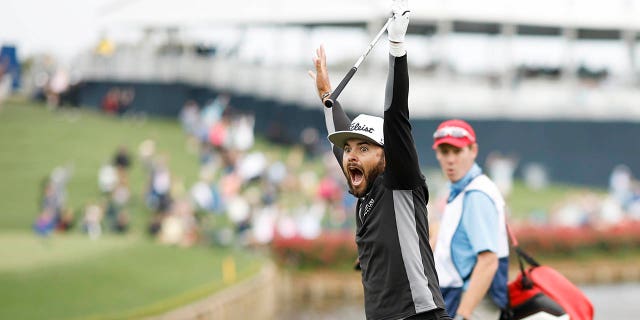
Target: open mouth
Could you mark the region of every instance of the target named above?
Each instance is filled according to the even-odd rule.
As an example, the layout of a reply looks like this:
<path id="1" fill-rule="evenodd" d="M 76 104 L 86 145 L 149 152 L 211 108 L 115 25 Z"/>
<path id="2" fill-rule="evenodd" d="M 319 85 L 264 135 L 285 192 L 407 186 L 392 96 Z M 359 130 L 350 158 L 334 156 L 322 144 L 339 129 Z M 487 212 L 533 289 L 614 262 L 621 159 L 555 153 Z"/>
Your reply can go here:
<path id="1" fill-rule="evenodd" d="M 356 167 L 350 167 L 348 168 L 351 184 L 355 187 L 359 186 L 364 180 L 364 174 L 363 172 L 360 168 Z"/>

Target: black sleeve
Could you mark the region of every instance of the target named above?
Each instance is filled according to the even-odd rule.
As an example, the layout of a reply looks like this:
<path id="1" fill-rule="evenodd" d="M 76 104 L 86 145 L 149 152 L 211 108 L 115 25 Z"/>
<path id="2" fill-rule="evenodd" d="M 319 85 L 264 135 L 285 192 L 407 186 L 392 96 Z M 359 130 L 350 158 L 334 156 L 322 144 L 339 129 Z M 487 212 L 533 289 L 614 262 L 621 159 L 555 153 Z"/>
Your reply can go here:
<path id="1" fill-rule="evenodd" d="M 424 183 L 424 178 L 421 173 L 415 144 L 412 134 L 412 128 L 409 119 L 408 101 L 409 87 L 409 82 L 407 62 L 407 55 L 400 57 L 390 56 L 389 65 L 389 71 L 385 96 L 384 126 L 385 156 L 386 161 L 385 174 L 385 183 L 388 188 L 404 190 L 410 190 Z"/>
<path id="2" fill-rule="evenodd" d="M 327 132 L 330 134 L 337 131 L 344 131 L 349 129 L 350 123 L 351 121 L 343 109 L 338 101 L 335 101 L 332 107 L 330 108 L 331 114 L 330 116 L 325 113 L 325 119 L 327 128 Z M 342 167 L 343 146 L 333 146 L 333 152 L 339 165 Z"/>

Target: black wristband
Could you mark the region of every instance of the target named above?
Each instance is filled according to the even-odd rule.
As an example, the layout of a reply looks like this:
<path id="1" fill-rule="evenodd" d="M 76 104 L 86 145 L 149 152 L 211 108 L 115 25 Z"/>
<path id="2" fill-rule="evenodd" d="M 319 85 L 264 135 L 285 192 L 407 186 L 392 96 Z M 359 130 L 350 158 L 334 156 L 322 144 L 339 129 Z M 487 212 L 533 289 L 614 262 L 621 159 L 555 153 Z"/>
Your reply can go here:
<path id="1" fill-rule="evenodd" d="M 330 96 L 332 92 L 330 91 L 327 92 L 322 94 L 321 97 L 321 101 L 324 102 L 324 100 Z"/>

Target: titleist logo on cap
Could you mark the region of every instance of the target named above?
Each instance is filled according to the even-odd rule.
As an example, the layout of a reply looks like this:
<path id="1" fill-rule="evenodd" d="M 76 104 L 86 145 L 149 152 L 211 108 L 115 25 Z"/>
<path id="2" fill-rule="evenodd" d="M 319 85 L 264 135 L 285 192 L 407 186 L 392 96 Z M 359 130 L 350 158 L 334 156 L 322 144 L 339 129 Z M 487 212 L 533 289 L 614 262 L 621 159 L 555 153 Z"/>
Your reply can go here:
<path id="1" fill-rule="evenodd" d="M 383 127 L 384 119 L 379 117 L 362 114 L 359 115 L 350 123 L 348 131 L 340 131 L 332 133 L 327 138 L 335 145 L 340 146 L 344 146 L 349 139 L 363 139 L 382 146 L 384 145 Z"/>
<path id="2" fill-rule="evenodd" d="M 364 131 L 369 133 L 373 133 L 375 131 L 374 128 L 368 127 L 366 125 L 362 125 L 359 123 L 352 123 L 350 126 L 350 130 L 353 131 Z"/>

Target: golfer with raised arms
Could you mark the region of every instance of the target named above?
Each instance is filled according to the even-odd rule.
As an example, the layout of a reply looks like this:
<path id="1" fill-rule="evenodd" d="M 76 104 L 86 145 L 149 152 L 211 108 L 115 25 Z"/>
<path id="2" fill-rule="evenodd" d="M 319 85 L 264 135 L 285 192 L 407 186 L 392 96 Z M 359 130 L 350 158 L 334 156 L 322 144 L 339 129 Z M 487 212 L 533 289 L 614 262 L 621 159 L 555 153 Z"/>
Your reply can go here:
<path id="1" fill-rule="evenodd" d="M 407 0 L 396 0 L 392 6 L 393 18 L 388 27 L 388 36 L 390 48 L 389 69 L 384 106 L 384 118 L 361 114 L 351 122 L 337 100 L 330 108 L 325 108 L 325 120 L 336 159 L 342 168 L 352 194 L 358 198 L 356 212 L 357 229 L 356 240 L 364 290 L 365 310 L 367 319 L 450 319 L 446 312 L 435 269 L 433 255 L 429 242 L 427 211 L 428 192 L 424 177 L 421 173 L 414 141 L 409 120 L 408 93 L 409 88 L 407 58 L 404 41 L 409 19 Z M 331 88 L 328 75 L 324 47 L 319 47 L 314 58 L 316 72 L 310 72 L 316 83 L 318 94 L 323 103 L 330 96 Z"/>

